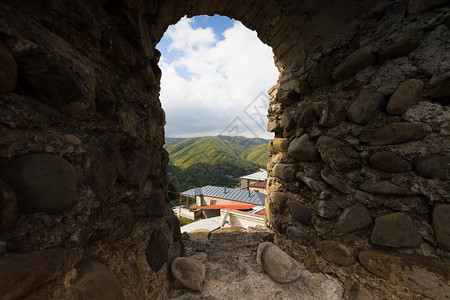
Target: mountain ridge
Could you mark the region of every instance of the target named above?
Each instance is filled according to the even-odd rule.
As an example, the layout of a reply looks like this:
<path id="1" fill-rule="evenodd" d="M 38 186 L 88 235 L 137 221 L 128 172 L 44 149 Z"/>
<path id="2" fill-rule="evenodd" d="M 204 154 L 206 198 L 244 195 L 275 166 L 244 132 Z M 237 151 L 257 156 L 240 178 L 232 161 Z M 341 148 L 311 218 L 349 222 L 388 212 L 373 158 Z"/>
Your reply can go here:
<path id="1" fill-rule="evenodd" d="M 233 187 L 237 185 L 239 177 L 259 170 L 266 167 L 268 156 L 267 143 L 270 141 L 260 138 L 255 138 L 220 136 L 208 136 L 206 137 L 182 138 L 166 138 L 166 143 L 165 148 L 169 154 L 169 163 L 167 167 L 167 171 L 178 191 L 183 191 L 195 187 L 206 185 L 215 185 Z"/>

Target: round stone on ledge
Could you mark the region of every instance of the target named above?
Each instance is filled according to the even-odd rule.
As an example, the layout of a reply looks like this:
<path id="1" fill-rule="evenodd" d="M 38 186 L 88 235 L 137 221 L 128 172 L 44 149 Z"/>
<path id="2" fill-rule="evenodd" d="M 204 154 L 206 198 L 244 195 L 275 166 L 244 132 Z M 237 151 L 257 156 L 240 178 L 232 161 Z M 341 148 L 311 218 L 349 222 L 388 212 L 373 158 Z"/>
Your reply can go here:
<path id="1" fill-rule="evenodd" d="M 300 265 L 297 261 L 287 254 L 277 246 L 272 243 L 268 242 L 264 242 L 259 245 L 257 252 L 257 260 L 258 264 L 262 266 L 269 276 L 274 280 L 280 283 L 288 283 L 294 281 L 298 279 L 302 273 L 302 270 Z"/>

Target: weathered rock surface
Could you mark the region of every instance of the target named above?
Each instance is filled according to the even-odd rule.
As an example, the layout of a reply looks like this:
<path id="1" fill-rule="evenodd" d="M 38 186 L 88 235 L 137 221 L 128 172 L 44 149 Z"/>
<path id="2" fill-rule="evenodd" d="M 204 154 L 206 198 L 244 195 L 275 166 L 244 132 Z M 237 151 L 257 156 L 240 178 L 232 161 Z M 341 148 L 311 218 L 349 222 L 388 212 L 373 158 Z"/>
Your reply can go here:
<path id="1" fill-rule="evenodd" d="M 271 278 L 280 283 L 288 283 L 297 280 L 301 276 L 302 272 L 301 266 L 298 262 L 288 255 L 278 247 L 272 243 L 268 242 L 263 242 L 258 247 L 257 261 L 264 269 Z"/>
<path id="2" fill-rule="evenodd" d="M 319 153 L 315 145 L 309 138 L 306 133 L 299 138 L 293 140 L 289 145 L 288 150 L 288 154 L 294 158 L 299 161 L 307 162 L 311 162 L 318 161 L 320 157 Z"/>
<path id="3" fill-rule="evenodd" d="M 54 108 L 67 116 L 80 120 L 86 120 L 93 116 L 95 112 L 95 102 L 81 82 L 78 75 L 69 68 L 63 64 L 58 62 L 53 62 L 46 66 L 47 72 L 38 73 L 40 72 L 26 74 L 28 82 L 33 89 L 36 98 L 40 101 Z"/>
<path id="4" fill-rule="evenodd" d="M 275 210 L 281 213 L 285 211 L 288 201 L 288 195 L 285 193 L 277 191 L 277 192 L 274 193 L 272 197 L 272 205 Z"/>
<path id="5" fill-rule="evenodd" d="M 292 198 L 289 202 L 289 207 L 291 215 L 298 221 L 303 224 L 306 225 L 311 225 L 311 221 L 312 215 L 311 211 L 303 204 Z"/>
<path id="6" fill-rule="evenodd" d="M 399 256 L 380 251 L 370 250 L 366 250 L 359 253 L 359 261 L 366 269 L 377 276 L 382 278 L 390 282 L 404 286 L 426 297 L 434 299 L 446 299 L 450 297 L 450 289 L 448 284 L 450 271 L 450 265 L 443 261 L 427 257 L 415 255 L 407 255 Z"/>
<path id="7" fill-rule="evenodd" d="M 450 97 L 450 70 L 448 70 L 448 71 L 440 73 L 435 74 L 430 80 L 426 88 L 427 88 L 426 95 L 433 98 L 441 98 Z"/>
<path id="8" fill-rule="evenodd" d="M 0 92 L 7 92 L 11 91 L 15 88 L 17 81 L 17 76 L 18 72 L 17 69 L 17 65 L 13 57 L 9 51 L 4 44 L 0 43 Z"/>
<path id="9" fill-rule="evenodd" d="M 386 102 L 386 100 L 383 94 L 373 91 L 373 89 L 367 88 L 368 89 L 363 89 L 354 102 L 350 106 L 347 112 L 347 118 L 353 122 L 360 124 L 366 124 L 372 120 L 376 115 L 384 109 Z"/>
<path id="10" fill-rule="evenodd" d="M 7 185 L 4 181 L 0 179 L 0 233 L 7 228 L 15 222 L 17 217 L 18 207 L 17 202 L 17 198 L 14 192 L 9 185 Z"/>
<path id="11" fill-rule="evenodd" d="M 413 14 L 427 11 L 433 9 L 437 7 L 444 6 L 444 5 L 449 3 L 449 1 L 447 0 L 429 0 L 431 1 L 423 0 L 410 0 L 408 4 L 408 13 Z"/>
<path id="12" fill-rule="evenodd" d="M 386 109 L 389 114 L 397 115 L 402 114 L 408 110 L 412 106 L 419 102 L 422 92 L 424 84 L 421 80 L 415 79 L 409 79 L 400 84 L 394 93 L 388 101 Z"/>
<path id="13" fill-rule="evenodd" d="M 369 161 L 370 165 L 375 169 L 391 173 L 399 173 L 408 171 L 412 169 L 412 164 L 396 155 L 397 154 L 387 151 L 381 151 L 377 152 L 370 156 Z"/>
<path id="14" fill-rule="evenodd" d="M 317 142 L 317 147 L 321 155 L 322 159 L 334 169 L 338 171 L 342 171 L 358 169 L 360 166 L 360 161 L 358 153 L 345 143 L 341 141 L 325 136 L 321 136 Z"/>
<path id="15" fill-rule="evenodd" d="M 319 121 L 319 123 L 321 126 L 330 128 L 336 126 L 340 123 L 345 121 L 347 112 L 346 103 L 342 101 L 336 100 L 330 100 L 323 103 Z"/>
<path id="16" fill-rule="evenodd" d="M 269 142 L 268 147 L 269 151 L 273 153 L 277 153 L 285 151 L 288 149 L 289 143 L 287 139 L 285 138 L 275 138 Z"/>
<path id="17" fill-rule="evenodd" d="M 389 145 L 402 143 L 410 141 L 416 141 L 422 139 L 426 135 L 427 131 L 425 125 L 422 123 L 411 123 L 404 122 L 400 123 L 394 123 L 388 124 L 376 129 L 368 129 L 363 131 L 359 137 L 360 141 L 368 145 L 372 146 Z"/>
<path id="18" fill-rule="evenodd" d="M 378 54 L 378 59 L 382 65 L 386 61 L 394 58 L 407 55 L 415 49 L 416 49 L 420 42 L 419 37 L 419 33 L 417 30 L 413 29 L 400 34 L 390 43 L 386 45 L 381 48 Z"/>
<path id="19" fill-rule="evenodd" d="M 77 179 L 77 175 L 72 165 L 67 161 L 57 156 L 48 154 L 32 154 L 27 156 L 13 160 L 9 163 L 0 167 L 0 177 L 11 186 L 17 196 L 20 210 L 28 212 L 38 212 L 43 211 L 51 213 L 63 211 L 71 205 L 75 201 L 77 194 L 76 187 Z"/>
<path id="20" fill-rule="evenodd" d="M 311 189 L 314 190 L 312 191 L 320 192 L 324 191 L 327 187 L 325 183 L 321 182 L 322 181 L 315 180 L 307 176 L 303 173 L 302 172 L 298 172 L 296 175 L 296 178 L 300 180 Z"/>
<path id="21" fill-rule="evenodd" d="M 296 102 L 300 100 L 300 94 L 299 94 L 294 90 L 288 90 L 278 89 L 278 90 L 275 97 L 278 102 L 288 105 Z"/>
<path id="22" fill-rule="evenodd" d="M 350 194 L 352 193 L 352 189 L 342 180 L 338 177 L 334 175 L 323 170 L 321 172 L 321 176 L 324 180 L 326 182 L 340 192 L 346 194 Z"/>
<path id="23" fill-rule="evenodd" d="M 71 288 L 72 295 L 76 299 L 84 300 L 95 299 L 103 299 L 120 300 L 125 299 L 120 282 L 116 278 L 112 272 L 102 263 L 94 261 L 83 262 L 80 266 L 76 266 L 77 276 Z"/>
<path id="24" fill-rule="evenodd" d="M 415 77 L 417 74 L 417 68 L 408 58 L 404 57 L 400 57 L 388 61 L 380 67 L 376 75 L 372 76 L 370 81 L 371 85 L 375 88 L 377 92 L 381 93 L 386 96 L 392 95 L 397 88 L 399 84 L 409 78 Z"/>
<path id="25" fill-rule="evenodd" d="M 133 228 L 134 222 L 133 214 L 131 208 L 126 203 L 120 203 L 110 210 L 107 215 L 102 221 L 101 230 L 101 234 L 105 237 L 108 242 L 113 242 L 122 238 L 130 234 Z"/>
<path id="26" fill-rule="evenodd" d="M 365 181 L 358 187 L 362 190 L 372 194 L 379 195 L 395 195 L 399 196 L 408 195 L 414 195 L 419 193 L 412 191 L 411 187 L 404 185 L 400 186 L 392 183 L 386 180 L 382 180 L 380 181 Z"/>
<path id="27" fill-rule="evenodd" d="M 315 202 L 315 206 L 316 210 L 319 215 L 320 216 L 327 219 L 330 219 L 335 217 L 339 209 L 338 208 L 332 201 L 326 200 L 319 200 Z"/>
<path id="28" fill-rule="evenodd" d="M 176 280 L 180 281 L 183 286 L 189 289 L 196 291 L 201 291 L 202 289 L 201 285 L 205 277 L 206 271 L 205 264 L 200 260 L 194 258 L 178 257 L 173 260 L 171 264 L 171 270 L 172 274 Z"/>
<path id="29" fill-rule="evenodd" d="M 437 243 L 444 249 L 450 250 L 450 204 L 440 203 L 434 206 L 432 213 L 432 221 L 433 227 L 435 234 Z"/>
<path id="30" fill-rule="evenodd" d="M 293 226 L 289 226 L 288 228 L 287 226 L 286 232 L 287 236 L 294 241 L 300 244 L 305 244 L 309 242 L 309 238 L 306 232 Z"/>
<path id="31" fill-rule="evenodd" d="M 324 259 L 330 262 L 341 265 L 345 266 L 354 264 L 356 261 L 356 256 L 346 246 L 339 242 L 330 240 L 326 240 L 319 243 L 319 248 L 322 255 Z"/>
<path id="32" fill-rule="evenodd" d="M 189 239 L 193 241 L 201 243 L 208 242 L 209 237 L 211 233 L 210 230 L 206 229 L 197 229 L 190 232 L 189 233 Z"/>
<path id="33" fill-rule="evenodd" d="M 134 66 L 136 63 L 136 52 L 132 46 L 117 32 L 113 30 L 109 29 L 102 32 L 101 42 L 102 49 L 115 60 L 120 64 L 130 66 Z"/>
<path id="34" fill-rule="evenodd" d="M 335 235 L 341 235 L 359 230 L 371 224 L 373 219 L 370 216 L 368 211 L 364 205 L 360 204 L 356 204 L 356 205 L 345 208 L 339 218 L 336 224 L 334 231 Z"/>
<path id="35" fill-rule="evenodd" d="M 376 218 L 374 228 L 372 232 L 371 239 L 372 243 L 379 245 L 391 247 L 418 247 L 422 243 L 422 239 L 419 233 L 417 233 L 414 227 L 412 218 L 408 214 L 396 212 L 398 213 L 392 213 Z"/>
<path id="36" fill-rule="evenodd" d="M 3 299 L 14 299 L 21 298 L 33 289 L 62 275 L 71 269 L 81 258 L 82 252 L 78 249 L 57 248 L 41 251 L 37 251 L 25 254 L 8 253 L 0 255 L 0 280 L 2 283 L 0 286 L 0 297 Z"/>
<path id="37" fill-rule="evenodd" d="M 168 259 L 169 243 L 164 233 L 160 230 L 154 230 L 151 234 L 149 242 L 145 252 L 146 259 L 150 267 L 154 272 L 158 272 L 167 261 Z"/>
<path id="38" fill-rule="evenodd" d="M 337 81 L 341 81 L 346 79 L 354 75 L 360 70 L 365 68 L 376 63 L 376 56 L 372 52 L 371 47 L 364 47 L 357 50 L 351 54 L 346 58 L 334 69 L 332 74 L 332 78 Z"/>
<path id="39" fill-rule="evenodd" d="M 289 182 L 294 180 L 297 172 L 297 166 L 294 164 L 289 164 L 279 163 L 274 166 L 274 170 L 275 176 L 276 176 L 281 179 Z"/>
<path id="40" fill-rule="evenodd" d="M 433 178 L 446 179 L 450 178 L 450 156 L 434 155 L 426 155 L 428 156 L 423 156 L 416 158 L 414 165 L 414 169 L 416 173 L 425 177 L 429 178 Z"/>

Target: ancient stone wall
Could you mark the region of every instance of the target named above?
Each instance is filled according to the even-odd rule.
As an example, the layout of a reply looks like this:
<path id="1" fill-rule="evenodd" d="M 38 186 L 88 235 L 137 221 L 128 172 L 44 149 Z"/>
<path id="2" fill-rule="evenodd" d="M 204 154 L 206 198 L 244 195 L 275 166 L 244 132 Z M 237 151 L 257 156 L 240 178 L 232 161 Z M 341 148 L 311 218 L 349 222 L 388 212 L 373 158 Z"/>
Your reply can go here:
<path id="1" fill-rule="evenodd" d="M 334 275 L 345 284 L 347 298 L 449 298 L 449 256 L 450 245 L 449 162 L 450 34 L 449 0 L 373 1 L 285 1 L 79 0 L 0 1 L 0 260 L 0 299 L 59 299 L 153 299 L 165 297 L 168 277 L 168 262 L 180 254 L 178 222 L 168 204 L 166 166 L 169 158 L 163 148 L 165 116 L 158 98 L 161 72 L 157 65 L 160 53 L 154 48 L 170 24 L 175 24 L 183 15 L 220 14 L 235 18 L 258 33 L 261 40 L 273 48 L 275 62 L 281 74 L 278 83 L 270 90 L 269 129 L 277 137 L 270 143 L 269 172 L 268 224 L 276 234 L 276 242 L 284 249 L 294 251 L 309 270 Z"/>
<path id="2" fill-rule="evenodd" d="M 276 137 L 269 145 L 271 153 L 268 165 L 270 197 L 266 204 L 269 214 L 269 224 L 277 234 L 277 242 L 285 249 L 299 254 L 308 269 L 333 274 L 346 284 L 346 297 L 353 299 L 420 299 L 424 297 L 441 300 L 450 297 L 450 247 L 450 206 L 449 202 L 450 178 L 450 113 L 448 106 L 450 95 L 450 55 L 449 6 L 443 7 L 445 1 L 397 1 L 378 3 L 344 26 L 337 34 L 325 39 L 318 37 L 317 43 L 310 48 L 300 66 L 282 68 L 279 82 L 270 90 L 269 131 L 275 132 Z"/>

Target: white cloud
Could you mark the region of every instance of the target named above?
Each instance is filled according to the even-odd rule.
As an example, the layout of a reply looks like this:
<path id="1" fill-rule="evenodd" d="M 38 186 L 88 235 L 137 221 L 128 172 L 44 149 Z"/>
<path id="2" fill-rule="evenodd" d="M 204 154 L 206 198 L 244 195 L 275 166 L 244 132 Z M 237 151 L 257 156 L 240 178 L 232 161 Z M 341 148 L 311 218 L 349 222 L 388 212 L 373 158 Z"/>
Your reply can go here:
<path id="1" fill-rule="evenodd" d="M 255 32 L 249 30 L 239 22 L 235 21 L 232 27 L 224 31 L 224 40 L 219 40 L 212 28 L 192 28 L 192 19 L 182 18 L 176 25 L 170 26 L 166 33 L 171 40 L 169 51 L 177 51 L 177 58 L 172 61 L 165 61 L 164 52 L 159 65 L 163 72 L 161 83 L 161 101 L 167 117 L 166 136 L 199 136 L 220 134 L 236 117 L 240 117 L 244 123 L 260 136 L 268 138 L 273 135 L 265 132 L 265 128 L 259 128 L 252 119 L 245 114 L 244 109 L 262 92 L 266 93 L 271 86 L 276 83 L 278 72 L 274 64 L 271 48 L 261 42 L 257 37 Z M 252 137 L 252 132 L 248 131 L 241 134 Z"/>

